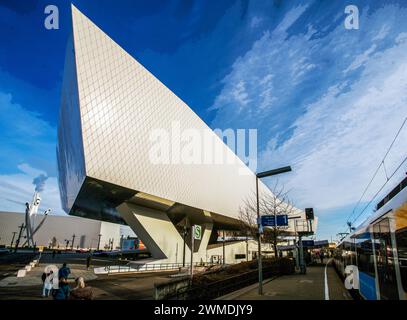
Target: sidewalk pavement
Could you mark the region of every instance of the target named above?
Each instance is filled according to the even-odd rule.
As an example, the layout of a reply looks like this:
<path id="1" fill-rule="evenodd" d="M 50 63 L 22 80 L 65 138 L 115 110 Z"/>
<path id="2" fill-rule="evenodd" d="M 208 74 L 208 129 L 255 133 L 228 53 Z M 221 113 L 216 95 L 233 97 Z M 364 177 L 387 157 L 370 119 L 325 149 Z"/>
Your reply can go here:
<path id="1" fill-rule="evenodd" d="M 258 296 L 258 284 L 253 285 L 239 290 L 219 298 L 219 300 L 325 300 L 325 266 L 313 266 L 307 268 L 307 274 L 303 275 L 297 274 L 278 277 L 274 279 L 268 279 L 263 282 L 263 296 Z M 351 296 L 345 288 L 342 282 L 332 266 L 327 266 L 327 279 L 329 300 L 352 300 Z"/>
<path id="2" fill-rule="evenodd" d="M 42 286 L 42 281 L 41 277 L 44 269 L 48 264 L 40 263 L 40 265 L 34 268 L 27 273 L 25 277 L 17 278 L 16 275 L 10 276 L 3 278 L 0 282 L 0 287 L 13 287 L 38 286 L 38 285 Z M 77 264 L 68 265 L 71 271 L 71 273 L 68 278 L 68 282 L 74 282 L 74 279 L 78 277 L 83 277 L 85 281 L 93 280 L 97 278 L 93 271 L 92 267 L 88 271 L 85 266 Z M 57 267 L 61 267 L 59 264 Z"/>

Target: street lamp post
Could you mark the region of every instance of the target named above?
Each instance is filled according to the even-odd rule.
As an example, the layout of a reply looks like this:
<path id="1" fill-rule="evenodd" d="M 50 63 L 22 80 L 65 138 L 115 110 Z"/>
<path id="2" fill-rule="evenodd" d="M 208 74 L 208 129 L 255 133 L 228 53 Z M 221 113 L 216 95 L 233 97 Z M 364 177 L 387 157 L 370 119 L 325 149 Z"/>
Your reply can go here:
<path id="1" fill-rule="evenodd" d="M 100 234 L 98 236 L 98 240 L 97 249 L 99 252 L 100 248 L 100 243 L 102 234 Z"/>
<path id="2" fill-rule="evenodd" d="M 226 262 L 225 251 L 225 232 L 223 229 L 223 264 L 224 266 Z"/>
<path id="3" fill-rule="evenodd" d="M 283 167 L 263 172 L 259 173 L 256 174 L 256 205 L 258 225 L 258 275 L 259 281 L 258 294 L 261 295 L 263 294 L 263 279 L 262 266 L 261 243 L 261 227 L 262 229 L 260 217 L 259 200 L 258 182 L 260 178 L 262 178 L 271 176 L 287 172 L 289 172 L 292 170 L 290 166 L 285 166 L 287 167 Z"/>
<path id="4" fill-rule="evenodd" d="M 185 267 L 185 263 L 186 247 L 186 239 L 187 231 L 187 227 L 185 224 L 183 227 L 183 267 Z"/>
<path id="5" fill-rule="evenodd" d="M 74 233 L 72 236 L 71 246 L 71 250 L 73 250 L 75 238 L 76 236 Z"/>
<path id="6" fill-rule="evenodd" d="M 15 237 L 15 236 L 17 232 L 14 231 L 13 234 L 12 240 L 11 241 L 10 248 L 14 247 L 13 246 L 14 241 Z"/>

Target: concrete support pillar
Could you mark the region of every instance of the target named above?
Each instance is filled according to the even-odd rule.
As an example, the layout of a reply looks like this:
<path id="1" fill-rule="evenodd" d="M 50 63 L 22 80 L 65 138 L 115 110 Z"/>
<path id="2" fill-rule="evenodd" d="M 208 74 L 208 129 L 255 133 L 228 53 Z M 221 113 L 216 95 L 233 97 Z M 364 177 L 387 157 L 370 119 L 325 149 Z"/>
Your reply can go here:
<path id="1" fill-rule="evenodd" d="M 126 202 L 117 207 L 118 212 L 125 221 L 133 230 L 136 234 L 147 247 L 153 258 L 157 260 L 151 263 L 183 263 L 183 253 L 179 252 L 184 249 L 184 240 L 182 234 L 180 234 L 166 213 L 166 212 L 137 205 L 130 202 Z M 204 230 L 199 246 L 199 251 L 194 253 L 194 262 L 206 261 L 206 251 L 213 225 L 210 223 L 203 224 Z M 185 257 L 190 257 L 191 251 L 190 247 L 185 245 Z M 211 213 L 202 213 L 209 216 Z M 189 264 L 189 259 L 185 259 L 187 260 Z"/>

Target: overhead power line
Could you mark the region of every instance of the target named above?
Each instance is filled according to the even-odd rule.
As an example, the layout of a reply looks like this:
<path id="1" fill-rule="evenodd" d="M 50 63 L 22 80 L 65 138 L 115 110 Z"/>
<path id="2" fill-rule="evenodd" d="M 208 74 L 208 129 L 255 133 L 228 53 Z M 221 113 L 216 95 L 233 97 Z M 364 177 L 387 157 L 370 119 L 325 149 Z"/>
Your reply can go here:
<path id="1" fill-rule="evenodd" d="M 407 117 L 405 117 L 404 120 L 401 125 L 393 139 L 384 156 L 380 162 L 373 175 L 369 182 L 365 188 L 361 196 L 352 211 L 348 216 L 344 225 L 345 227 L 347 224 L 347 222 L 349 222 L 351 218 L 355 213 L 356 210 L 360 204 L 366 193 L 369 188 L 377 175 L 382 165 L 385 172 L 386 178 L 386 182 L 369 202 L 367 206 L 365 206 L 361 213 L 360 212 L 355 220 L 354 218 L 352 223 L 356 221 L 358 217 L 362 214 L 374 199 L 380 192 L 391 178 L 402 165 L 406 160 L 405 158 L 400 165 L 398 167 L 392 174 L 390 177 L 387 174 L 387 172 L 384 163 L 394 144 L 401 132 L 407 121 Z"/>

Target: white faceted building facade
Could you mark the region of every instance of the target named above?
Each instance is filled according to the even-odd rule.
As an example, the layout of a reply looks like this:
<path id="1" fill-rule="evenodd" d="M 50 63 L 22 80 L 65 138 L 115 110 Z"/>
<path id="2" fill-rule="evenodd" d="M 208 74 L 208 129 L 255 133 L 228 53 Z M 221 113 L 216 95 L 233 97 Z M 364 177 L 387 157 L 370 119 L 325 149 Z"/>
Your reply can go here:
<path id="1" fill-rule="evenodd" d="M 190 226 L 196 224 L 202 225 L 204 230 L 202 239 L 194 243 L 194 261 L 208 261 L 208 247 L 216 240 L 218 230 L 234 230 L 239 228 L 238 214 L 244 200 L 254 194 L 256 177 L 248 168 L 200 118 L 179 98 L 76 8 L 72 5 L 73 39 L 67 50 L 58 135 L 58 156 L 60 188 L 63 208 L 71 214 L 95 219 L 128 224 L 146 245 L 154 257 L 163 261 L 178 262 L 189 258 L 191 247 Z M 220 152 L 234 163 L 192 163 L 186 164 L 181 162 L 155 163 L 151 158 L 154 131 L 173 133 L 175 127 L 179 133 L 191 129 L 204 135 L 209 132 L 215 154 Z M 237 255 L 245 254 L 245 244 L 236 244 L 240 249 L 229 250 Z M 178 157 L 178 149 L 171 149 L 170 158 Z M 260 192 L 271 192 L 260 181 Z"/>

